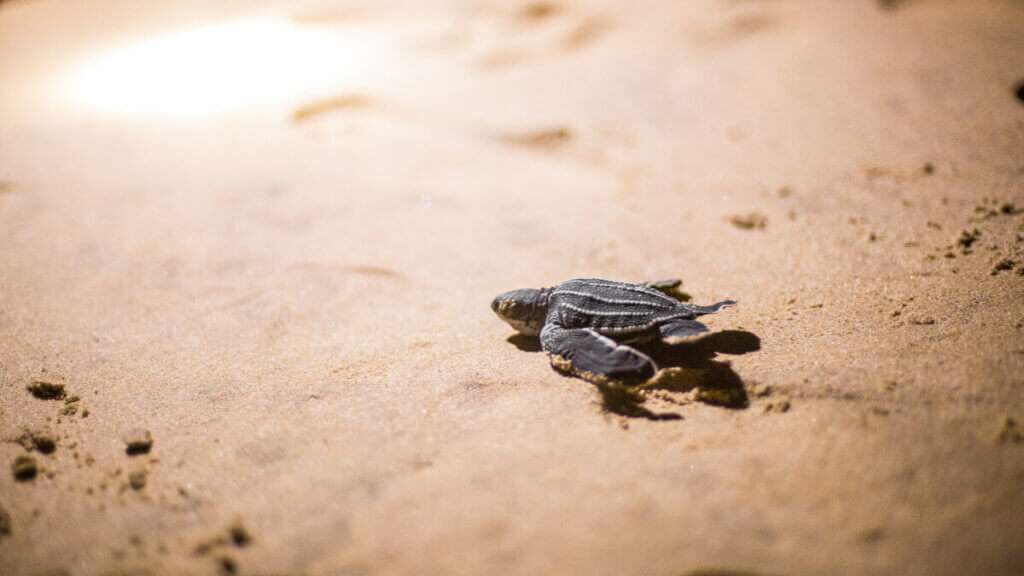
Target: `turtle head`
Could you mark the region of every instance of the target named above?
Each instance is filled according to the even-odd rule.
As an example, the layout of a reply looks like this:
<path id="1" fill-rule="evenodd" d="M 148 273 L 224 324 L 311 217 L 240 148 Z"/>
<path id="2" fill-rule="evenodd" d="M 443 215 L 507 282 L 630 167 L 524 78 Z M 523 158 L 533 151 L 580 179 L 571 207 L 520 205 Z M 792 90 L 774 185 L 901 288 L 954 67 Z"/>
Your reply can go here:
<path id="1" fill-rule="evenodd" d="M 546 291 L 533 289 L 518 289 L 501 294 L 492 301 L 491 308 L 499 317 L 522 334 L 530 336 L 538 336 L 544 325 L 547 312 L 547 296 Z"/>

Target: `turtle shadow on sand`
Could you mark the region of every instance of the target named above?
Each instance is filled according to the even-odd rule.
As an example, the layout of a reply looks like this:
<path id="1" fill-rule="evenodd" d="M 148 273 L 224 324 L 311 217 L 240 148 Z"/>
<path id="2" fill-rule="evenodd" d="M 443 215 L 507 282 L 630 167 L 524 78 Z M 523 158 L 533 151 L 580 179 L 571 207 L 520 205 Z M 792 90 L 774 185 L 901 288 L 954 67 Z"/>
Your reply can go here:
<path id="1" fill-rule="evenodd" d="M 634 346 L 654 359 L 661 369 L 651 380 L 637 384 L 614 382 L 595 384 L 601 394 L 603 409 L 607 412 L 631 418 L 643 418 L 651 420 L 678 420 L 683 416 L 672 412 L 654 412 L 643 405 L 649 395 L 661 391 L 668 396 L 675 394 L 689 394 L 693 400 L 729 409 L 743 409 L 749 407 L 749 400 L 743 381 L 731 367 L 730 362 L 715 359 L 719 354 L 740 355 L 760 350 L 760 339 L 755 334 L 745 331 L 727 330 L 709 334 L 697 342 L 672 345 L 658 342 Z M 542 347 L 537 339 L 517 334 L 508 338 L 508 342 L 526 352 L 540 352 Z"/>

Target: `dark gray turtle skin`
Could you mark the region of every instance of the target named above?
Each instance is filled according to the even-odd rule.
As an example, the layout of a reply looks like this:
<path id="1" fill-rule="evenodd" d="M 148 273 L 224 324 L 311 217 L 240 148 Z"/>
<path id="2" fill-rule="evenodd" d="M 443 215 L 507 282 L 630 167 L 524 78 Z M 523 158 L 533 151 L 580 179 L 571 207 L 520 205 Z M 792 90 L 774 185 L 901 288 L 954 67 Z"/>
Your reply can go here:
<path id="1" fill-rule="evenodd" d="M 730 299 L 704 307 L 680 301 L 666 294 L 682 282 L 677 280 L 633 284 L 599 279 L 576 279 L 566 281 L 552 288 L 512 290 L 497 296 L 491 303 L 492 311 L 523 335 L 540 337 L 542 348 L 548 353 L 555 368 L 597 383 L 630 380 L 647 380 L 659 370 L 652 358 L 628 344 L 658 340 L 671 345 L 698 340 L 709 333 L 709 328 L 695 319 L 736 304 Z"/>

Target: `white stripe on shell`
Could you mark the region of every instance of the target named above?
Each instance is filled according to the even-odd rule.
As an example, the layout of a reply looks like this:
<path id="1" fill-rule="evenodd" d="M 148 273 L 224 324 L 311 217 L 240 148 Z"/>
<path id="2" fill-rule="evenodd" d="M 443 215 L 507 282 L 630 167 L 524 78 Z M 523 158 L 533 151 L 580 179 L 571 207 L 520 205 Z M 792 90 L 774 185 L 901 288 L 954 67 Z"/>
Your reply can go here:
<path id="1" fill-rule="evenodd" d="M 639 302 L 635 300 L 628 300 L 609 298 L 605 298 L 594 294 L 572 290 L 560 289 L 555 289 L 550 295 L 566 294 L 588 298 L 600 302 L 610 304 L 633 305 L 647 305 L 660 307 L 661 303 L 651 302 Z"/>
<path id="2" fill-rule="evenodd" d="M 650 316 L 651 312 L 630 312 L 608 311 L 602 311 L 590 310 L 582 307 L 567 303 L 561 302 L 558 306 L 567 308 L 586 315 L 595 316 Z"/>
<path id="3" fill-rule="evenodd" d="M 608 287 L 621 289 L 630 292 L 642 294 L 659 298 L 674 305 L 678 304 L 679 301 L 665 294 L 658 290 L 642 285 L 636 285 L 596 279 L 575 279 L 566 282 L 580 282 L 593 287 Z"/>

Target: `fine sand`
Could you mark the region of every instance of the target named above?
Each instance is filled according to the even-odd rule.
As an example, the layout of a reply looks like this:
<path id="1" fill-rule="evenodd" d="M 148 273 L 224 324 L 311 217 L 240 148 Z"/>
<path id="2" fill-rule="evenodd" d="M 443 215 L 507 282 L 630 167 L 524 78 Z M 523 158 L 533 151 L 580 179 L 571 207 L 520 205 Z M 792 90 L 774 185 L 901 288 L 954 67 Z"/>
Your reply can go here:
<path id="1" fill-rule="evenodd" d="M 3 0 L 0 17 L 0 574 L 37 574 L 584 574 L 589 575 L 1024 574 L 1024 105 L 1024 4 L 1018 0 L 487 2 L 139 2 L 128 0 Z M 678 278 L 697 304 L 735 298 L 740 304 L 706 319 L 719 337 L 662 355 L 667 370 L 642 388 L 601 387 L 557 373 L 533 340 L 519 338 L 488 309 L 491 297 L 510 288 L 549 286 L 576 276 L 638 281 Z"/>

